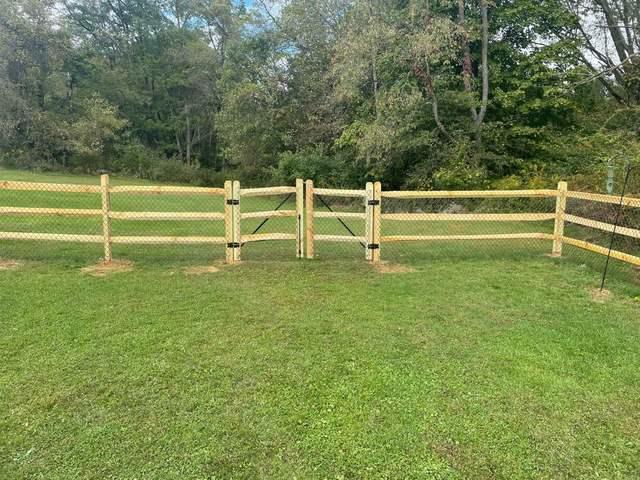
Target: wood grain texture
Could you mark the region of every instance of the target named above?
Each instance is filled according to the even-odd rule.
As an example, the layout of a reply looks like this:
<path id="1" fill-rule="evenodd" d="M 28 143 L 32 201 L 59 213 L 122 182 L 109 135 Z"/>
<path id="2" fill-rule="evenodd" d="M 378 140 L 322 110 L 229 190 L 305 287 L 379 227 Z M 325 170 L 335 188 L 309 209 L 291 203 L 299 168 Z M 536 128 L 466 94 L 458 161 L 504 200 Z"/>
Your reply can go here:
<path id="1" fill-rule="evenodd" d="M 484 213 L 480 214 L 456 214 L 434 213 L 391 213 L 389 214 L 382 214 L 382 219 L 398 221 L 493 221 L 497 222 L 520 221 L 538 221 L 551 220 L 556 217 L 555 213 L 526 213 L 488 214 Z"/>
<path id="2" fill-rule="evenodd" d="M 367 195 L 365 190 L 340 189 L 316 188 L 314 192 L 318 195 L 330 196 L 341 197 L 361 197 L 363 198 Z"/>
<path id="3" fill-rule="evenodd" d="M 512 234 L 496 234 L 464 235 L 400 235 L 382 236 L 382 242 L 414 241 L 440 241 L 463 240 L 506 240 L 529 239 L 552 240 L 554 235 L 542 233 L 514 233 Z"/>
<path id="4" fill-rule="evenodd" d="M 555 197 L 557 194 L 557 190 L 488 190 L 486 191 L 386 191 L 382 192 L 382 197 L 387 198 L 478 198 L 499 198 L 522 197 Z"/>
<path id="5" fill-rule="evenodd" d="M 110 211 L 111 207 L 109 185 L 109 174 L 104 174 L 100 176 L 101 186 L 101 195 L 102 217 L 103 236 L 104 256 L 104 261 L 109 263 L 112 259 L 111 233 L 111 224 Z"/>
<path id="6" fill-rule="evenodd" d="M 611 224 L 581 217 L 572 215 L 565 215 L 565 222 L 568 222 L 592 228 L 613 233 L 615 227 L 615 233 L 621 235 L 640 239 L 640 230 L 621 226 L 615 226 Z"/>
<path id="7" fill-rule="evenodd" d="M 65 193 L 101 193 L 101 186 L 97 185 L 62 184 L 52 183 L 19 182 L 17 181 L 0 181 L 0 190 L 33 191 L 41 191 Z"/>
<path id="8" fill-rule="evenodd" d="M 193 221 L 216 220 L 225 220 L 225 214 L 220 212 L 137 212 L 133 211 L 121 212 L 111 211 L 109 216 L 113 219 L 124 220 L 151 221 Z"/>
<path id="9" fill-rule="evenodd" d="M 307 259 L 312 259 L 314 256 L 314 188 L 312 180 L 306 180 L 305 185 L 305 232 L 306 244 L 305 253 Z"/>
<path id="10" fill-rule="evenodd" d="M 14 215 L 37 216 L 59 216 L 63 217 L 82 216 L 84 217 L 89 216 L 102 216 L 102 209 L 79 209 L 57 208 L 43 208 L 21 207 L 0 207 L 0 215 Z"/>
<path id="11" fill-rule="evenodd" d="M 289 186 L 277 186 L 275 187 L 266 187 L 256 188 L 240 189 L 240 196 L 242 197 L 265 196 L 287 194 L 296 192 L 296 188 Z"/>
<path id="12" fill-rule="evenodd" d="M 591 193 L 585 192 L 567 191 L 567 197 L 570 198 L 579 199 L 603 203 L 607 203 L 619 205 L 621 201 L 620 196 Z M 623 197 L 622 204 L 623 206 L 640 207 L 640 198 L 630 197 Z"/>
<path id="13" fill-rule="evenodd" d="M 224 196 L 225 190 L 222 188 L 193 187 L 189 186 L 154 186 L 128 185 L 126 186 L 115 186 L 110 188 L 110 193 L 127 193 L 150 194 L 163 194 L 182 195 L 186 194 L 191 195 L 201 195 Z"/>
<path id="14" fill-rule="evenodd" d="M 589 251 L 600 254 L 605 256 L 609 253 L 609 249 L 589 242 L 568 237 L 563 238 L 564 243 Z M 640 267 L 640 257 L 639 257 L 615 250 L 611 250 L 611 257 Z"/>
<path id="15" fill-rule="evenodd" d="M 565 215 L 567 199 L 567 183 L 562 181 L 558 183 L 558 191 L 556 199 L 556 206 L 554 226 L 554 237 L 552 249 L 552 256 L 561 256 L 562 252 L 562 245 L 564 230 Z"/>

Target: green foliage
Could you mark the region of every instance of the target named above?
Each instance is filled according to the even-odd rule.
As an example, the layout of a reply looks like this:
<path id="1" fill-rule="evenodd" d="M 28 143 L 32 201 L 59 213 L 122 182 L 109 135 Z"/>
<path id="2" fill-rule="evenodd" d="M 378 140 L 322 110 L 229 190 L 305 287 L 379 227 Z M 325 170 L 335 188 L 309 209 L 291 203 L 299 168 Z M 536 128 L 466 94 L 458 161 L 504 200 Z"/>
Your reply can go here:
<path id="1" fill-rule="evenodd" d="M 610 75 L 598 76 L 584 59 L 590 47 L 578 27 L 584 23 L 583 11 L 559 0 L 490 2 L 488 19 L 489 87 L 485 116 L 477 120 L 482 107 L 482 1 L 390 2 L 375 0 L 294 0 L 286 2 L 256 2 L 249 6 L 228 0 L 214 2 L 142 0 L 122 0 L 118 2 L 0 0 L 0 162 L 25 168 L 70 169 L 89 172 L 105 168 L 146 178 L 176 176 L 180 179 L 206 184 L 231 169 L 249 182 L 283 181 L 298 172 L 322 181 L 356 185 L 375 177 L 394 187 L 413 185 L 429 188 L 465 188 L 517 177 L 526 185 L 529 179 L 595 175 L 611 156 L 634 157 L 638 155 L 637 65 L 630 61 Z M 586 2 L 584 12 L 601 12 L 593 2 Z"/>

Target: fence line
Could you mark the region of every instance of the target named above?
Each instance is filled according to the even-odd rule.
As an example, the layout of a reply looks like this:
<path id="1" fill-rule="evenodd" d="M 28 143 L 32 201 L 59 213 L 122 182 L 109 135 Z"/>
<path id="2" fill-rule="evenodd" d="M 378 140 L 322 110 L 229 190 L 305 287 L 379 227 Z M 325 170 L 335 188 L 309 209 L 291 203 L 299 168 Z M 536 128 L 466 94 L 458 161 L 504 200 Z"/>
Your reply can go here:
<path id="1" fill-rule="evenodd" d="M 0 240 L 34 240 L 91 243 L 103 243 L 105 261 L 113 260 L 112 245 L 117 244 L 224 244 L 226 248 L 226 263 L 233 263 L 241 260 L 243 245 L 248 242 L 283 240 L 288 241 L 295 240 L 296 258 L 314 258 L 315 242 L 348 242 L 361 243 L 365 248 L 365 259 L 374 262 L 380 261 L 382 246 L 386 243 L 409 241 L 461 241 L 534 239 L 552 241 L 551 256 L 561 256 L 564 243 L 592 252 L 607 255 L 608 249 L 590 242 L 565 236 L 565 222 L 612 233 L 640 240 L 640 229 L 614 225 L 610 223 L 566 213 L 568 198 L 600 203 L 617 204 L 627 207 L 640 207 L 640 198 L 570 191 L 566 182 L 559 182 L 558 189 L 473 191 L 383 191 L 380 182 L 367 182 L 364 189 L 343 189 L 315 188 L 312 180 L 297 179 L 294 186 L 242 188 L 239 181 L 226 181 L 223 188 L 213 188 L 182 186 L 110 186 L 109 175 L 101 175 L 99 185 L 87 185 L 0 181 L 0 190 L 99 194 L 101 198 L 101 209 L 73 208 L 50 208 L 7 206 L 0 207 L 0 215 L 31 216 L 102 217 L 102 235 L 86 235 L 67 233 L 0 232 Z M 382 213 L 382 198 L 389 199 L 518 198 L 555 198 L 555 213 Z M 463 234 L 425 235 L 381 235 L 381 226 L 385 220 L 409 222 L 421 221 L 438 222 L 519 222 L 554 221 L 553 234 L 538 232 L 469 235 Z M 112 196 L 124 193 L 147 195 L 203 195 L 224 197 L 224 211 L 184 212 L 116 211 L 112 210 Z M 141 221 L 224 221 L 224 236 L 159 236 L 113 235 L 112 220 Z M 260 196 L 295 195 L 295 209 L 242 212 L 242 198 Z M 241 234 L 242 220 L 295 217 L 295 232 L 282 232 Z M 363 202 L 364 210 L 360 212 L 315 211 L 314 200 L 316 196 L 328 207 L 322 196 L 352 198 Z M 316 234 L 314 224 L 316 218 L 335 218 L 343 224 L 351 235 Z M 364 221 L 364 235 L 356 235 L 343 223 L 342 218 Z M 640 265 L 640 257 L 614 250 L 610 257 L 635 265 Z"/>

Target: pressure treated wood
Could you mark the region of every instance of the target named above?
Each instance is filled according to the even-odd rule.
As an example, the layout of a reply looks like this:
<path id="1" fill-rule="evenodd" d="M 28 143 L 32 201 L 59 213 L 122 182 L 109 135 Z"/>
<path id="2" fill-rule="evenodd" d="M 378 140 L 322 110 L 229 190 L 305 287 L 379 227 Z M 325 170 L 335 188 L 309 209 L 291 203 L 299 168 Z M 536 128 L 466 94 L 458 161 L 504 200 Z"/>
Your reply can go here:
<path id="1" fill-rule="evenodd" d="M 233 254 L 234 262 L 239 262 L 241 259 L 241 247 L 242 243 L 241 236 L 241 207 L 240 203 L 241 191 L 241 186 L 239 181 L 233 181 L 233 199 L 236 204 L 233 207 L 233 242 L 236 246 L 233 249 Z"/>
<path id="2" fill-rule="evenodd" d="M 217 236 L 113 236 L 111 239 L 112 243 L 117 244 L 145 244 L 149 245 L 154 244 L 225 244 L 225 237 Z"/>
<path id="3" fill-rule="evenodd" d="M 382 197 L 387 198 L 481 198 L 499 198 L 522 197 L 554 197 L 558 194 L 556 190 L 503 190 L 481 191 L 473 191 L 386 191 L 382 192 Z"/>
<path id="4" fill-rule="evenodd" d="M 364 190 L 337 189 L 319 188 L 315 188 L 315 194 L 318 195 L 330 196 L 341 197 L 366 197 L 366 191 Z"/>
<path id="5" fill-rule="evenodd" d="M 312 259 L 314 256 L 314 188 L 312 180 L 306 180 L 305 185 L 305 232 L 306 244 L 305 253 L 307 259 Z"/>
<path id="6" fill-rule="evenodd" d="M 245 212 L 240 215 L 242 219 L 262 218 L 285 217 L 295 217 L 297 212 L 294 210 L 275 210 L 271 211 L 265 211 Z"/>
<path id="7" fill-rule="evenodd" d="M 322 235 L 317 234 L 313 237 L 317 241 L 345 242 L 348 243 L 366 243 L 366 237 L 362 236 L 335 235 Z"/>
<path id="8" fill-rule="evenodd" d="M 493 234 L 471 235 L 394 235 L 381 237 L 382 242 L 416 241 L 440 241 L 463 240 L 509 240 L 528 239 L 553 240 L 553 235 L 542 233 L 515 233 L 513 234 Z"/>
<path id="9" fill-rule="evenodd" d="M 242 189 L 239 194 L 243 197 L 264 196 L 276 195 L 287 194 L 296 192 L 296 188 L 289 186 L 278 186 L 274 187 L 267 187 Z"/>
<path id="10" fill-rule="evenodd" d="M 374 200 L 374 188 L 372 182 L 367 182 L 365 188 L 366 195 L 365 200 L 365 245 L 369 245 L 373 243 L 373 205 L 369 204 Z M 365 252 L 365 257 L 367 261 L 372 261 L 372 250 L 366 247 Z"/>
<path id="11" fill-rule="evenodd" d="M 37 216 L 56 216 L 67 217 L 80 216 L 84 217 L 91 216 L 102 216 L 102 209 L 77 209 L 55 208 L 42 208 L 20 207 L 0 207 L 0 215 L 14 215 Z"/>
<path id="12" fill-rule="evenodd" d="M 215 220 L 224 220 L 225 217 L 223 213 L 217 212 L 151 212 L 143 211 L 137 212 L 133 211 L 119 212 L 111 211 L 109 215 L 111 219 L 126 220 L 149 221 L 192 221 Z"/>
<path id="13" fill-rule="evenodd" d="M 124 186 L 115 186 L 110 188 L 110 193 L 129 193 L 150 194 L 193 195 L 199 195 L 222 196 L 224 195 L 224 188 L 193 187 L 185 186 L 154 186 L 132 185 L 128 185 Z"/>
<path id="14" fill-rule="evenodd" d="M 296 181 L 296 258 L 304 258 L 304 227 L 303 223 L 304 211 L 304 181 L 298 178 Z"/>
<path id="15" fill-rule="evenodd" d="M 503 222 L 508 221 L 541 221 L 554 219 L 557 216 L 553 213 L 536 213 L 486 214 L 455 214 L 433 213 L 390 213 L 388 214 L 382 214 L 382 219 L 397 221 L 490 221 Z"/>
<path id="16" fill-rule="evenodd" d="M 564 237 L 564 243 L 589 251 L 603 255 L 608 255 L 610 249 L 588 242 L 568 237 Z M 639 257 L 615 250 L 610 251 L 611 258 L 617 259 L 640 267 L 640 257 Z"/>
<path id="17" fill-rule="evenodd" d="M 41 183 L 29 182 L 7 181 L 0 181 L 0 190 L 33 191 L 41 191 L 65 193 L 101 193 L 101 186 L 95 185 L 62 184 L 54 183 Z"/>
<path id="18" fill-rule="evenodd" d="M 608 232 L 613 232 L 615 228 L 615 233 L 621 235 L 640 239 L 640 230 L 621 226 L 615 226 L 611 224 L 594 220 L 572 215 L 565 215 L 565 221 L 576 224 L 596 229 Z"/>
<path id="19" fill-rule="evenodd" d="M 366 213 L 356 212 L 343 212 L 337 211 L 333 212 L 323 211 L 316 211 L 314 214 L 316 218 L 343 218 L 366 219 L 367 216 Z"/>
<path id="20" fill-rule="evenodd" d="M 260 234 L 251 234 L 243 235 L 242 238 L 243 243 L 261 241 L 284 240 L 296 240 L 296 234 L 290 233 L 264 233 Z"/>
<path id="21" fill-rule="evenodd" d="M 591 193 L 584 192 L 568 191 L 566 196 L 569 198 L 579 199 L 603 203 L 607 203 L 619 205 L 621 201 L 620 196 Z M 622 206 L 640 207 L 640 198 L 632 197 L 624 197 L 622 201 Z"/>
<path id="22" fill-rule="evenodd" d="M 111 206 L 110 202 L 109 179 L 108 173 L 100 176 L 101 184 L 101 194 L 102 216 L 103 237 L 104 257 L 104 262 L 110 262 L 112 259 L 112 239 L 110 211 Z"/>
<path id="23" fill-rule="evenodd" d="M 558 191 L 556 199 L 556 206 L 554 226 L 554 239 L 552 249 L 552 256 L 561 256 L 564 231 L 565 214 L 567 199 L 567 183 L 562 181 L 558 183 Z"/>
<path id="24" fill-rule="evenodd" d="M 233 207 L 230 203 L 233 198 L 233 181 L 225 181 L 224 186 L 225 195 L 224 198 L 225 202 L 224 209 L 225 239 L 226 246 L 225 251 L 225 260 L 227 264 L 234 264 L 234 249 L 230 245 L 233 241 L 233 230 L 234 226 L 233 211 Z"/>
<path id="25" fill-rule="evenodd" d="M 373 244 L 378 246 L 374 250 L 373 248 L 371 258 L 374 263 L 380 261 L 382 244 L 381 229 L 382 214 L 381 216 L 382 191 L 381 182 L 375 182 L 373 187 L 374 187 L 373 193 L 374 199 L 377 203 L 373 208 L 373 219 L 372 226 L 373 230 L 372 235 Z"/>
<path id="26" fill-rule="evenodd" d="M 89 235 L 69 234 L 47 233 L 23 232 L 0 232 L 0 240 L 26 240 L 49 241 L 74 242 L 83 243 L 103 243 L 103 235 Z"/>

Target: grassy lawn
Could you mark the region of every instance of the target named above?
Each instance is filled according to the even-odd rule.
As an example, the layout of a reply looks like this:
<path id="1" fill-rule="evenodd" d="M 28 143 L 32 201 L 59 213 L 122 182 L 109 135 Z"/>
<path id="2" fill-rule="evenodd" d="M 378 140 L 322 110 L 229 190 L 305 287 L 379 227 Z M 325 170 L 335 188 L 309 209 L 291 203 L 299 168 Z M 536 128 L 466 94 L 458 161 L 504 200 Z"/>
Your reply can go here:
<path id="1" fill-rule="evenodd" d="M 631 269 L 617 269 L 608 282 L 613 296 L 601 304 L 592 300 L 589 292 L 598 284 L 598 258 L 589 263 L 577 257 L 548 258 L 549 243 L 426 246 L 414 244 L 385 249 L 387 257 L 413 269 L 409 272 L 381 274 L 363 261 L 359 245 L 318 245 L 320 260 L 296 262 L 290 242 L 248 245 L 244 263 L 204 275 L 186 275 L 183 267 L 220 261 L 224 252 L 206 247 L 117 247 L 115 256 L 135 261 L 133 270 L 96 278 L 79 270 L 100 258 L 101 246 L 26 242 L 0 242 L 0 257 L 20 259 L 20 267 L 0 272 L 0 479 L 57 479 L 356 478 L 483 479 L 640 478 L 640 286 Z M 33 231 L 95 227 L 65 223 L 75 219 L 38 219 L 42 224 L 24 224 L 34 219 L 5 217 L 0 226 Z M 215 232 L 218 226 L 140 224 L 136 228 L 190 232 Z M 163 209 L 138 197 L 126 197 L 122 208 Z M 19 198 L 0 191 L 0 205 L 16 204 Z M 0 171 L 0 179 L 25 179 L 21 173 Z M 275 221 L 267 225 L 275 232 L 292 226 Z M 68 204 L 84 205 L 96 200 L 79 196 Z M 198 204 L 183 204 L 184 196 L 175 209 L 206 208 Z M 247 207 L 264 210 L 271 199 Z M 43 196 L 37 200 L 54 203 L 56 198 Z"/>

